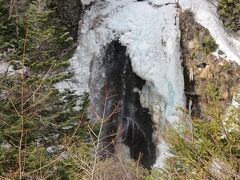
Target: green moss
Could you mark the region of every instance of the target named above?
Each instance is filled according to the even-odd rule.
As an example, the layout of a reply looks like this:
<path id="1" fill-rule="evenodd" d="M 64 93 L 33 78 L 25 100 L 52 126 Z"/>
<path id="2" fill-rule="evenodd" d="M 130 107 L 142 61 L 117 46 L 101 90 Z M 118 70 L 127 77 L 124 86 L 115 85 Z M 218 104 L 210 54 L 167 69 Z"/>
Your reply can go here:
<path id="1" fill-rule="evenodd" d="M 218 46 L 213 38 L 209 35 L 205 36 L 203 41 L 202 44 L 204 50 L 207 54 L 211 52 L 214 52 L 218 47 Z"/>
<path id="2" fill-rule="evenodd" d="M 231 31 L 235 32 L 240 30 L 240 1 L 238 0 L 220 0 L 218 7 L 218 11 L 220 18 L 222 21 L 225 27 Z"/>

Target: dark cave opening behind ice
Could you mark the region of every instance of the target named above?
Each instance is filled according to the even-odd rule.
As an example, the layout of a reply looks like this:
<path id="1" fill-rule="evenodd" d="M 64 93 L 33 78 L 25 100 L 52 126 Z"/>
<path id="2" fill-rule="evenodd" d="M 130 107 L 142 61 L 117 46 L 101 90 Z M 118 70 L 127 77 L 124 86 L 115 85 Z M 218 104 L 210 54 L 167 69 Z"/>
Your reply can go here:
<path id="1" fill-rule="evenodd" d="M 153 128 L 153 123 L 148 108 L 143 108 L 140 102 L 139 90 L 141 91 L 145 81 L 138 76 L 133 72 L 130 59 L 127 54 L 126 47 L 121 45 L 120 42 L 115 40 L 108 44 L 106 48 L 105 55 L 102 59 L 101 69 L 105 69 L 104 81 L 104 85 L 100 92 L 103 99 L 107 98 L 106 103 L 103 108 L 106 113 L 105 116 L 110 117 L 103 127 L 102 142 L 104 147 L 108 147 L 103 151 L 101 152 L 102 156 L 108 156 L 105 154 L 114 153 L 114 146 L 113 139 L 116 139 L 117 143 L 122 143 L 129 147 L 130 158 L 138 160 L 140 159 L 141 164 L 146 167 L 150 167 L 154 164 L 156 155 L 156 148 L 152 138 Z"/>
<path id="2" fill-rule="evenodd" d="M 179 15 L 180 10 L 190 9 L 196 16 L 196 20 L 204 27 L 208 29 L 210 33 L 219 45 L 219 48 L 225 52 L 227 58 L 239 62 L 239 52 L 234 50 L 239 48 L 239 41 L 227 35 L 224 29 L 216 16 L 214 8 L 207 0 L 196 1 L 194 0 L 178 0 L 179 6 L 177 6 L 175 0 L 166 0 L 162 1 L 150 0 L 146 1 L 126 0 L 106 0 L 104 1 L 96 1 L 85 11 L 79 24 L 79 43 L 75 54 L 71 61 L 70 71 L 74 73 L 74 77 L 69 82 L 62 82 L 57 85 L 58 89 L 70 88 L 80 95 L 84 92 L 89 92 L 90 96 L 90 106 L 96 111 L 90 115 L 90 119 L 94 121 L 98 118 L 94 114 L 102 114 L 107 118 L 115 109 L 116 111 L 104 126 L 103 137 L 107 135 L 103 142 L 103 146 L 107 147 L 109 154 L 114 153 L 114 144 L 107 145 L 114 137 L 118 131 L 122 132 L 117 136 L 117 140 L 129 146 L 131 158 L 136 159 L 140 152 L 144 154 L 142 158 L 142 164 L 149 166 L 153 164 L 154 167 L 163 168 L 166 160 L 170 155 L 169 146 L 163 137 L 166 126 L 169 124 L 174 127 L 182 123 L 177 107 L 186 107 L 186 103 L 185 88 L 181 54 L 180 40 Z M 88 4 L 91 0 L 83 0 Z M 106 96 L 108 101 L 105 104 Z M 108 156 L 106 151 L 105 155 Z"/>

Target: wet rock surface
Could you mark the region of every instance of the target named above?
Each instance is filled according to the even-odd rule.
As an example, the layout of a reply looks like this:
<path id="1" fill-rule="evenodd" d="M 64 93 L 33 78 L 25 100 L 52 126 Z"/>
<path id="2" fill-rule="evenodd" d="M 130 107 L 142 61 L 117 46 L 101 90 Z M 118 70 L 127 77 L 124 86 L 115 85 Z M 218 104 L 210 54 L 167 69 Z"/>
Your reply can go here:
<path id="1" fill-rule="evenodd" d="M 140 159 L 141 164 L 149 168 L 155 162 L 155 146 L 152 139 L 153 127 L 151 116 L 148 109 L 141 106 L 139 92 L 145 83 L 145 81 L 139 77 L 133 72 L 130 59 L 126 53 L 126 47 L 121 45 L 118 41 L 114 41 L 107 45 L 105 54 L 100 65 L 102 67 L 97 70 L 103 70 L 103 74 L 104 84 L 101 89 L 100 94 L 98 94 L 94 101 L 103 104 L 103 108 L 99 112 L 106 111 L 106 118 L 110 119 L 104 124 L 102 138 L 103 147 L 107 147 L 105 152 L 102 153 L 103 157 L 110 153 L 114 153 L 115 143 L 123 143 L 130 148 L 130 157 L 138 161 Z M 93 77 L 89 84 L 96 88 Z M 95 88 L 89 93 L 96 93 Z M 107 99 L 105 106 L 104 103 L 107 97 Z"/>

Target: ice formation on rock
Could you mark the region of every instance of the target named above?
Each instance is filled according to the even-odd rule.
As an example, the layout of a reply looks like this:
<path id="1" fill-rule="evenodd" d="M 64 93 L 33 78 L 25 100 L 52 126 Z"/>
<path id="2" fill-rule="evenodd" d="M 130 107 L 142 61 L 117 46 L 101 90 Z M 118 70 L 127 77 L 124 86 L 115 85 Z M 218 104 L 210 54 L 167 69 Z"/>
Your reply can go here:
<path id="1" fill-rule="evenodd" d="M 120 1 L 115 1 L 97 2 L 92 6 L 90 10 L 86 12 L 81 26 L 79 46 L 72 60 L 72 66 L 75 70 L 75 76 L 78 82 L 79 88 L 75 89 L 81 93 L 88 90 L 89 86 L 101 86 L 93 89 L 101 89 L 102 84 L 100 79 L 93 84 L 89 84 L 89 77 L 95 73 L 99 73 L 98 69 L 94 69 L 93 61 L 101 61 L 101 57 L 104 53 L 104 47 L 112 41 L 118 39 L 121 44 L 127 47 L 127 52 L 131 60 L 133 71 L 146 82 L 141 93 L 141 100 L 143 107 L 149 108 L 152 114 L 154 123 L 159 126 L 167 121 L 174 125 L 178 119 L 176 108 L 178 106 L 184 106 L 185 102 L 184 93 L 184 84 L 180 56 L 180 47 L 179 39 L 180 39 L 178 15 L 178 9 L 174 1 L 165 1 L 159 4 L 157 1 L 144 1 L 138 2 L 131 0 L 124 0 Z M 155 166 L 162 167 L 164 158 L 167 150 L 166 143 L 162 142 L 159 131 L 154 134 L 158 147 L 158 158 Z M 94 97 L 99 93 L 90 91 L 92 104 L 96 104 Z M 97 76 L 100 78 L 99 74 Z"/>
<path id="2" fill-rule="evenodd" d="M 59 89 L 69 87 L 81 95 L 84 91 L 90 91 L 90 101 L 94 106 L 98 106 L 98 98 L 100 89 L 104 86 L 103 80 L 106 76 L 100 67 L 105 54 L 106 46 L 115 40 L 120 42 L 122 46 L 126 46 L 127 50 L 127 54 L 130 58 L 133 71 L 146 82 L 141 91 L 136 89 L 140 96 L 142 106 L 149 109 L 156 127 L 156 131 L 153 135 L 155 141 L 157 145 L 157 157 L 155 167 L 163 167 L 165 158 L 169 156 L 168 145 L 163 139 L 160 132 L 162 127 L 167 123 L 174 126 L 179 122 L 177 106 L 185 106 L 184 83 L 183 75 L 180 56 L 180 38 L 178 12 L 180 10 L 176 3 L 177 1 L 183 10 L 190 9 L 196 16 L 196 20 L 203 26 L 208 29 L 219 45 L 219 49 L 225 53 L 227 59 L 240 63 L 239 54 L 240 43 L 238 39 L 229 35 L 224 29 L 218 18 L 215 10 L 208 1 L 204 0 L 199 1 L 191 0 L 150 0 L 146 1 L 126 0 L 106 0 L 104 1 L 96 1 L 85 13 L 80 25 L 80 30 L 79 45 L 74 56 L 71 61 L 72 63 L 71 70 L 75 72 L 73 82 L 63 82 L 58 84 Z M 83 1 L 88 3 L 89 1 Z"/>

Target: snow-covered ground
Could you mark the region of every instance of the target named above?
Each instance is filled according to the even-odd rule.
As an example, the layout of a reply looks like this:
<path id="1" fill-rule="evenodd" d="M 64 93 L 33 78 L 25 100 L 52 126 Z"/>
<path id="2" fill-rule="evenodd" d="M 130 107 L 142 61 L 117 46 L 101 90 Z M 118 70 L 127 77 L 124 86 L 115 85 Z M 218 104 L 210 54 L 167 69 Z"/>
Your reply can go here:
<path id="1" fill-rule="evenodd" d="M 10 67 L 11 69 L 12 71 L 12 69 L 9 63 L 7 62 L 1 62 L 0 65 L 0 74 L 2 74 L 7 73 L 5 72 L 9 70 Z"/>
<path id="2" fill-rule="evenodd" d="M 8 62 L 2 61 L 0 61 L 0 75 L 4 75 L 2 74 L 9 76 L 19 74 L 21 74 L 26 71 L 26 70 L 25 66 L 23 69 L 14 70 L 13 66 Z"/>

